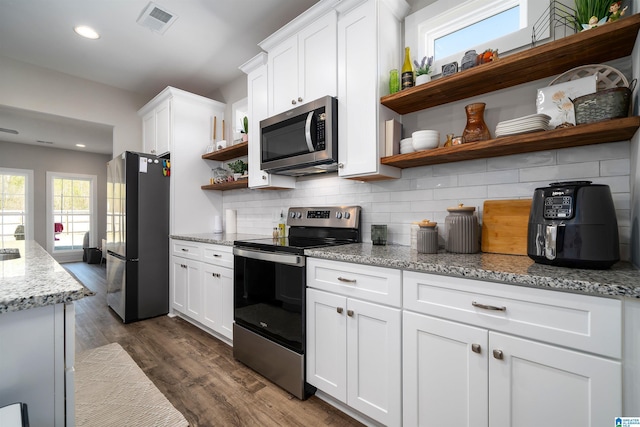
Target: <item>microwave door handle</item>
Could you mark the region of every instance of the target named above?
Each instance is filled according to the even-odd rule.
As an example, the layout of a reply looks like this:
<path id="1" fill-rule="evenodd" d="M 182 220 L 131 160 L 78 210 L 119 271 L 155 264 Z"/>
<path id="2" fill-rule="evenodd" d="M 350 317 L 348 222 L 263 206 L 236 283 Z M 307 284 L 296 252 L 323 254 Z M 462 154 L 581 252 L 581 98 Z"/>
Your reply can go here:
<path id="1" fill-rule="evenodd" d="M 310 153 L 315 151 L 311 137 L 311 126 L 314 113 L 313 111 L 308 114 L 306 121 L 305 128 L 305 134 L 306 142 Z"/>

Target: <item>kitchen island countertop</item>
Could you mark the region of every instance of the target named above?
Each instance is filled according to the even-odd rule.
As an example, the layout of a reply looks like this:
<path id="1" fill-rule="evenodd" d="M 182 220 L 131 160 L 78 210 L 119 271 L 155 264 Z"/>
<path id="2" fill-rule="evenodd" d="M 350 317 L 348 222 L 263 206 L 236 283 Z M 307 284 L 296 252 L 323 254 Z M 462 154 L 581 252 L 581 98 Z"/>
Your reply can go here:
<path id="1" fill-rule="evenodd" d="M 467 254 L 458 254 L 448 253 L 443 250 L 436 254 L 421 254 L 407 246 L 396 245 L 378 246 L 366 242 L 348 245 L 309 249 L 305 250 L 305 255 L 318 258 L 384 267 L 472 279 L 498 282 L 564 291 L 570 291 L 600 296 L 610 296 L 640 298 L 640 271 L 627 262 L 618 262 L 610 270 L 591 270 L 549 266 L 536 263 L 527 256 L 517 255 L 504 255 L 487 253 Z"/>
<path id="2" fill-rule="evenodd" d="M 4 243 L 7 248 L 17 248 L 21 254 L 19 258 L 0 261 L 0 314 L 60 303 L 68 303 L 92 294 L 71 275 L 38 244 L 31 240 Z"/>

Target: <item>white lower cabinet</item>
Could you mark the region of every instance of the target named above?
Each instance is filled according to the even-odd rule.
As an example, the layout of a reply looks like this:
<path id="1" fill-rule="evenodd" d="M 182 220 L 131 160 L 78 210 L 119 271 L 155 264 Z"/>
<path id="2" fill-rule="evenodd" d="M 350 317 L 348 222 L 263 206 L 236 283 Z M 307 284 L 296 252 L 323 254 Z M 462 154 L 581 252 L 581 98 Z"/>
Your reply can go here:
<path id="1" fill-rule="evenodd" d="M 233 314 L 233 256 L 231 247 L 194 242 L 188 242 L 172 239 L 171 273 L 170 292 L 172 313 L 180 315 L 200 327 L 231 342 L 233 338 L 232 332 Z"/>
<path id="2" fill-rule="evenodd" d="M 611 425 L 614 418 L 622 413 L 622 371 L 619 356 L 621 349 L 621 306 L 618 300 L 532 289 L 507 285 L 409 272 L 405 272 L 403 279 L 403 420 L 405 426 L 437 426 L 448 425 L 465 426 L 518 427 L 559 425 L 568 426 L 598 426 Z M 552 343 L 531 339 L 530 335 L 543 337 L 546 329 L 553 331 L 548 336 Z M 592 354 L 584 349 L 600 349 L 601 354 Z"/>
<path id="3" fill-rule="evenodd" d="M 400 271 L 371 267 L 368 274 L 364 274 L 366 267 L 309 258 L 307 270 L 308 277 L 307 302 L 307 381 L 328 395 L 380 423 L 391 426 L 401 426 L 401 334 L 402 324 L 400 308 L 367 301 L 362 299 L 375 288 L 379 297 L 385 293 L 382 289 L 392 287 L 393 293 L 401 291 Z M 344 289 L 336 291 L 337 283 L 344 284 Z"/>

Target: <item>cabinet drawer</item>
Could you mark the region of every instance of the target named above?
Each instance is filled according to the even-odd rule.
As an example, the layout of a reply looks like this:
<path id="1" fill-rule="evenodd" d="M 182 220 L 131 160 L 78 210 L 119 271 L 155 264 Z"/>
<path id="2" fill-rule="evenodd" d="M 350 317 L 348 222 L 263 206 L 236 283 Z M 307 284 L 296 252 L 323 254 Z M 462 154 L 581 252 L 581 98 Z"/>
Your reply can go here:
<path id="1" fill-rule="evenodd" d="M 621 300 L 511 285 L 413 272 L 403 272 L 403 308 L 418 312 L 503 332 L 616 358 L 621 358 L 622 309 Z"/>
<path id="2" fill-rule="evenodd" d="M 179 240 L 171 240 L 172 255 L 197 260 L 202 260 L 202 245 L 196 242 L 185 241 Z"/>
<path id="3" fill-rule="evenodd" d="M 234 259 L 232 251 L 232 247 L 228 246 L 221 245 L 207 244 L 203 244 L 203 261 L 207 263 L 229 268 L 233 269 L 234 265 Z"/>
<path id="4" fill-rule="evenodd" d="M 369 301 L 400 307 L 402 302 L 402 272 L 398 270 L 372 266 L 324 260 L 313 258 L 307 258 L 307 286 Z"/>

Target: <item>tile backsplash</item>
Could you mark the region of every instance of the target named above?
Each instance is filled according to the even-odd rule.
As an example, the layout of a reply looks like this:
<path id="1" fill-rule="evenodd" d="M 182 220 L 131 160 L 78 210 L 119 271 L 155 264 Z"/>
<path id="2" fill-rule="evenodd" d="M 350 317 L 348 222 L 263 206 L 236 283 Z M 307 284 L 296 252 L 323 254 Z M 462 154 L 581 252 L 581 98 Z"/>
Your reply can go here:
<path id="1" fill-rule="evenodd" d="M 508 199 L 531 198 L 535 188 L 546 186 L 552 182 L 574 180 L 587 180 L 610 186 L 617 212 L 622 260 L 629 260 L 630 224 L 630 143 L 626 141 L 570 148 L 404 169 L 401 179 L 368 183 L 338 178 L 336 174 L 299 178 L 295 190 L 236 190 L 223 192 L 223 208 L 237 210 L 237 232 L 270 235 L 282 212 L 293 206 L 362 205 L 362 241 L 370 241 L 371 224 L 386 224 L 388 228 L 388 243 L 411 245 L 411 223 L 425 219 L 438 221 L 441 245 L 443 241 L 444 222 L 448 208 L 460 204 L 476 207 L 481 223 L 483 202 L 488 199 Z"/>

